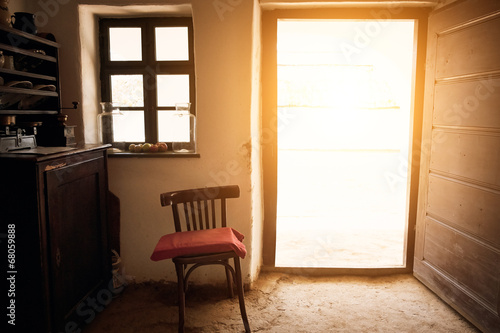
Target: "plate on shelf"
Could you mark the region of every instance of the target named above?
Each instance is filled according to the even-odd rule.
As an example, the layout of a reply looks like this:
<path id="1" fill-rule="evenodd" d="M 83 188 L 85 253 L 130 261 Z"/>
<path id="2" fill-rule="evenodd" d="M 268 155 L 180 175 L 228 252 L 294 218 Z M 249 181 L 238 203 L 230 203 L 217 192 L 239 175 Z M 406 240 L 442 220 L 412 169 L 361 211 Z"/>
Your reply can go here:
<path id="1" fill-rule="evenodd" d="M 23 94 L 11 93 L 0 93 L 0 109 L 7 109 L 11 107 L 20 102 L 23 97 Z"/>
<path id="2" fill-rule="evenodd" d="M 0 109 L 6 109 L 11 108 L 21 101 L 21 99 L 26 95 L 18 93 L 0 92 Z M 33 84 L 29 81 L 12 81 L 5 83 L 6 87 L 16 88 L 29 89 L 33 89 Z"/>
<path id="3" fill-rule="evenodd" d="M 48 97 L 46 96 L 30 95 L 29 95 L 22 97 L 22 98 L 19 103 L 18 108 L 18 109 L 23 110 L 28 109 L 32 109 L 36 108 L 40 106 L 45 102 Z M 56 91 L 56 86 L 54 85 L 36 85 L 32 88 L 35 90 L 54 91 Z"/>
<path id="4" fill-rule="evenodd" d="M 33 88 L 33 84 L 29 81 L 10 81 L 6 83 L 5 86 L 15 88 L 31 89 Z"/>
<path id="5" fill-rule="evenodd" d="M 36 85 L 32 88 L 35 90 L 53 91 L 52 92 L 56 91 L 56 86 L 51 84 L 45 85 L 43 85 L 39 84 L 41 85 Z"/>

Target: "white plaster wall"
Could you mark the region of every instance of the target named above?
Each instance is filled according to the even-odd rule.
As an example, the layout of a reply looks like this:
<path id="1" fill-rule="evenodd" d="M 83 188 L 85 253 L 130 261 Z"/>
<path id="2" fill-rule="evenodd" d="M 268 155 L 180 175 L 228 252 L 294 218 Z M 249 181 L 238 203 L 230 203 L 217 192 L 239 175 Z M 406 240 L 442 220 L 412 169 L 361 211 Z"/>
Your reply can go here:
<path id="1" fill-rule="evenodd" d="M 252 149 L 252 155 L 248 154 L 248 147 L 253 144 L 258 146 L 259 100 L 260 96 L 251 91 L 259 88 L 258 66 L 252 64 L 258 57 L 251 38 L 260 38 L 254 24 L 261 24 L 253 18 L 260 12 L 254 0 L 222 1 L 226 6 L 214 8 L 214 1 L 199 0 L 185 1 L 102 1 L 94 0 L 80 1 L 54 0 L 52 9 L 34 8 L 38 13 L 48 18 L 41 30 L 52 32 L 62 46 L 60 52 L 60 70 L 63 106 L 70 106 L 73 100 L 81 101 L 81 108 L 76 111 L 65 111 L 70 117 L 69 123 L 78 125 L 80 141 L 92 142 L 92 136 L 99 89 L 95 82 L 95 77 L 98 72 L 97 49 L 81 44 L 88 38 L 80 33 L 80 26 L 94 34 L 96 27 L 88 11 L 79 12 L 79 5 L 141 6 L 190 5 L 194 22 L 197 99 L 197 114 L 199 158 L 109 158 L 109 188 L 121 200 L 121 253 L 126 274 L 138 281 L 163 280 L 176 281 L 172 261 L 152 262 L 149 258 L 160 235 L 174 231 L 168 208 L 160 208 L 159 194 L 166 191 L 194 187 L 231 184 L 239 184 L 241 191 L 241 197 L 228 202 L 231 225 L 244 234 L 249 256 L 241 263 L 246 283 L 255 279 L 261 260 L 261 240 L 254 237 L 261 237 L 260 148 Z M 225 275 L 220 267 L 198 269 L 193 275 L 193 280 L 214 283 L 224 280 Z"/>
<path id="2" fill-rule="evenodd" d="M 25 11 L 29 12 L 29 3 L 31 3 L 27 0 L 10 0 L 8 4 L 9 13 L 14 14 L 14 12 L 18 12 Z"/>
<path id="3" fill-rule="evenodd" d="M 253 259 L 251 267 L 251 276 L 258 276 L 262 263 L 263 233 L 263 194 L 262 190 L 263 186 L 261 148 L 261 56 L 261 10 L 257 0 L 254 4 L 253 26 L 252 29 L 253 35 L 252 66 L 252 90 L 251 101 L 252 105 L 251 110 L 251 138 L 252 136 L 251 146 L 249 150 L 251 155 L 251 163 L 252 209 L 252 251 Z"/>

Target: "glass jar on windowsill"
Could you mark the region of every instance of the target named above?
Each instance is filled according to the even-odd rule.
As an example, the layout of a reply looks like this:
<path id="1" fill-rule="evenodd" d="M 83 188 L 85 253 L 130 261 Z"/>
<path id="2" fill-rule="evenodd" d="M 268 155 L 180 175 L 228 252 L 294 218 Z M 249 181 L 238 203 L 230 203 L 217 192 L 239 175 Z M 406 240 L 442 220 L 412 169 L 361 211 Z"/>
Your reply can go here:
<path id="1" fill-rule="evenodd" d="M 172 143 L 172 149 L 174 153 L 196 153 L 196 116 L 190 113 L 190 103 L 177 103 L 176 106 L 176 111 L 175 116 L 178 117 L 178 122 L 183 129 L 184 137 L 180 138 L 176 141 Z"/>
<path id="2" fill-rule="evenodd" d="M 114 140 L 114 125 L 116 118 L 123 115 L 120 111 L 118 107 L 114 106 L 112 102 L 101 102 L 101 112 L 97 115 L 97 120 L 99 139 L 99 143 L 104 144 L 113 144 Z"/>

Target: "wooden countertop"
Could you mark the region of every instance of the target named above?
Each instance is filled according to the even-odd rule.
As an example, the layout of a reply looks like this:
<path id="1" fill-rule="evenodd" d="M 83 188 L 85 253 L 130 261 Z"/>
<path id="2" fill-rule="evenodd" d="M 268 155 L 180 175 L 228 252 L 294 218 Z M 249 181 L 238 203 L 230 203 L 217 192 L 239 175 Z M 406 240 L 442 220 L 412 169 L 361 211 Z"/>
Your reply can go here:
<path id="1" fill-rule="evenodd" d="M 84 152 L 94 151 L 104 149 L 111 147 L 112 146 L 108 144 L 104 145 L 100 144 L 88 144 L 80 146 L 72 147 L 38 147 L 34 149 L 23 149 L 11 152 L 4 153 L 0 153 L 0 159 L 15 159 L 30 160 L 39 162 L 52 159 L 78 154 Z"/>

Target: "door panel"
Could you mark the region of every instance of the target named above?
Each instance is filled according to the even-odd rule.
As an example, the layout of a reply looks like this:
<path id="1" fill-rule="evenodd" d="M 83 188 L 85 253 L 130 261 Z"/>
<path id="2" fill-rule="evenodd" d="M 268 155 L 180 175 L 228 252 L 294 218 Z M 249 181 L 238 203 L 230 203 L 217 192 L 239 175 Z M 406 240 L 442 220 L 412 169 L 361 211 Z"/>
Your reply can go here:
<path id="1" fill-rule="evenodd" d="M 492 262 L 499 262 L 500 258 L 500 254 L 489 247 L 485 246 L 468 235 L 435 219 L 428 217 L 426 220 L 426 240 L 424 250 L 424 255 L 428 263 L 452 277 L 454 276 L 459 277 L 461 286 L 488 304 L 488 308 L 492 311 L 496 311 L 496 304 L 498 289 L 496 294 L 491 292 L 491 286 L 498 285 L 498 281 L 500 274 L 500 270 L 498 265 L 491 265 Z"/>
<path id="2" fill-rule="evenodd" d="M 491 112 L 492 109 L 500 105 L 500 78 L 489 78 L 485 79 L 448 83 L 438 83 L 435 87 L 434 105 L 433 124 L 443 126 L 485 127 L 500 128 L 500 112 Z M 459 102 L 452 105 L 449 104 L 450 100 Z"/>
<path id="3" fill-rule="evenodd" d="M 429 182 L 427 212 L 428 216 L 434 216 L 439 220 L 452 221 L 454 227 L 466 233 L 471 234 L 487 242 L 496 247 L 500 247 L 500 238 L 496 236 L 500 235 L 500 223 L 497 222 L 500 215 L 500 193 L 476 186 L 463 182 L 458 182 L 448 178 L 436 175 L 429 176 Z"/>
<path id="4" fill-rule="evenodd" d="M 455 2 L 432 13 L 429 18 L 429 27 L 420 178 L 414 268 L 415 276 L 484 332 L 500 332 L 500 149 L 500 60 L 500 2 L 483 0 L 464 0 Z"/>
<path id="5" fill-rule="evenodd" d="M 105 209 L 102 205 L 105 194 L 105 188 L 104 159 L 102 158 L 59 168 L 47 172 L 46 177 L 47 199 L 47 213 L 49 217 L 51 286 L 53 293 L 54 320 L 57 328 L 69 321 L 75 306 L 105 282 L 103 278 L 108 275 L 106 271 L 106 220 Z"/>
<path id="6" fill-rule="evenodd" d="M 498 189 L 500 189 L 500 153 L 498 152 L 500 145 L 500 136 L 484 135 L 482 133 L 468 132 L 454 132 L 453 130 L 435 129 L 433 133 L 434 137 L 431 154 L 430 167 L 434 172 L 444 172 L 450 174 L 456 178 L 467 178 L 469 182 L 478 183 Z"/>
<path id="7" fill-rule="evenodd" d="M 437 49 L 436 78 L 439 79 L 491 70 L 500 68 L 500 64 L 495 54 L 496 49 L 500 43 L 500 34 L 493 34 L 492 31 L 500 31 L 500 17 L 491 20 L 485 19 L 481 20 L 476 24 L 469 23 L 467 26 L 457 26 L 450 30 L 438 32 L 437 45 Z"/>

